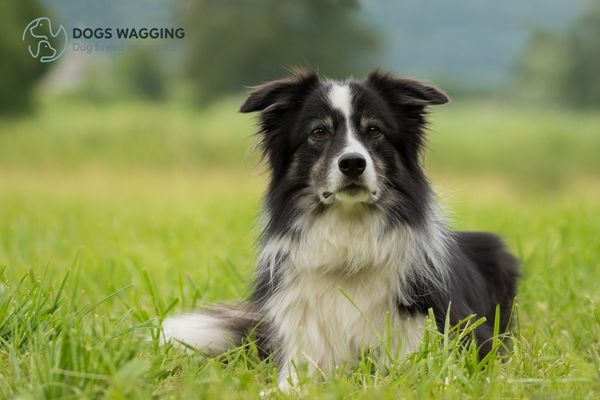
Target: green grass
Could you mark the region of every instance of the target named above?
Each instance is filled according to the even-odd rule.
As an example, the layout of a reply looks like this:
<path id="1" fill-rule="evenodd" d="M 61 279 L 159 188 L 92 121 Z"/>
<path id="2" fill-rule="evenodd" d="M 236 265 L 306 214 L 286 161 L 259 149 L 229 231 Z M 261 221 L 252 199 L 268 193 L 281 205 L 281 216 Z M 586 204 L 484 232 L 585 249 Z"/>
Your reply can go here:
<path id="1" fill-rule="evenodd" d="M 286 397 L 274 390 L 275 365 L 259 360 L 251 343 L 216 360 L 170 347 L 161 347 L 152 339 L 161 318 L 210 302 L 242 299 L 247 293 L 254 262 L 255 220 L 266 178 L 254 167 L 257 155 L 248 155 L 252 119 L 234 114 L 236 101 L 226 101 L 200 113 L 175 105 L 116 104 L 99 106 L 59 104 L 42 108 L 34 117 L 0 121 L 0 398 L 258 398 L 261 391 L 272 397 Z M 444 109 L 434 118 L 428 164 L 457 229 L 488 230 L 502 234 L 523 263 L 512 352 L 478 363 L 470 348 L 458 353 L 456 341 L 428 328 L 425 342 L 418 352 L 383 372 L 366 355 L 352 373 L 341 373 L 328 383 L 306 378 L 301 395 L 307 398 L 598 398 L 600 391 L 600 172 L 598 115 L 554 111 L 548 117 L 539 110 L 515 110 L 494 105 L 454 105 Z"/>

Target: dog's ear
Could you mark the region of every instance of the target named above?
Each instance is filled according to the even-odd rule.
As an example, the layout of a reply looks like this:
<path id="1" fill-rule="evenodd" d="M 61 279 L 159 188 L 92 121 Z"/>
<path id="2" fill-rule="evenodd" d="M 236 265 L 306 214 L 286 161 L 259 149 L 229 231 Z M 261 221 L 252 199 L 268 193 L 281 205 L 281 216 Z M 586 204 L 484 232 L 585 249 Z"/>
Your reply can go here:
<path id="1" fill-rule="evenodd" d="M 369 74 L 366 80 L 366 84 L 374 88 L 389 98 L 392 98 L 400 104 L 420 106 L 438 105 L 448 103 L 449 99 L 447 95 L 440 90 L 430 85 L 415 80 L 395 76 L 389 73 L 376 70 Z"/>
<path id="2" fill-rule="evenodd" d="M 241 107 L 239 112 L 246 113 L 253 112 L 282 107 L 288 107 L 293 105 L 294 101 L 302 91 L 306 91 L 317 83 L 319 79 L 315 72 L 298 70 L 293 72 L 290 78 L 272 81 L 252 88 L 248 97 Z"/>

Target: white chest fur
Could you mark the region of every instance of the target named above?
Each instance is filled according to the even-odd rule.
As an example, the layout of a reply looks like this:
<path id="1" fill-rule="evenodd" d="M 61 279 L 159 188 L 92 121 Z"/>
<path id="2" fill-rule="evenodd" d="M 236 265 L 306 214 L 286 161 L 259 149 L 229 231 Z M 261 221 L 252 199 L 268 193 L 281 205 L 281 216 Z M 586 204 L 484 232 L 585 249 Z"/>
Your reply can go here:
<path id="1" fill-rule="evenodd" d="M 289 281 L 286 288 L 277 294 L 270 303 L 269 310 L 270 317 L 283 341 L 284 354 L 287 362 L 307 363 L 310 370 L 319 369 L 331 372 L 333 367 L 356 361 L 361 350 L 383 347 L 395 356 L 411 351 L 420 343 L 423 320 L 423 316 L 400 315 L 397 311 L 394 294 L 394 289 L 390 279 L 385 279 L 380 273 L 373 276 L 362 274 L 349 278 L 311 273 L 306 273 Z"/>
<path id="2" fill-rule="evenodd" d="M 281 341 L 284 363 L 282 374 L 291 374 L 289 363 L 306 363 L 310 370 L 332 371 L 334 367 L 356 361 L 360 351 L 375 347 L 386 346 L 395 355 L 404 354 L 413 350 L 420 343 L 424 319 L 422 315 L 402 315 L 397 312 L 397 300 L 401 290 L 401 278 L 414 252 L 406 230 L 385 233 L 383 222 L 375 214 L 339 215 L 344 210 L 334 210 L 301 227 L 302 235 L 294 240 L 281 239 L 267 244 L 261 256 L 265 259 L 274 258 L 273 254 L 286 252 L 288 256 L 281 268 L 283 278 L 279 289 L 267 304 L 266 311 Z"/>

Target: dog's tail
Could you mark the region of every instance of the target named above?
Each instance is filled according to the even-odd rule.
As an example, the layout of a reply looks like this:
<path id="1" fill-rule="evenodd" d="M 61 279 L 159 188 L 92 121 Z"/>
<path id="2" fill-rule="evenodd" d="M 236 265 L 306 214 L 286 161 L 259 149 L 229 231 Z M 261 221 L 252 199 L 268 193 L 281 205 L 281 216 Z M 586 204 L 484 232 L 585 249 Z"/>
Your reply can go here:
<path id="1" fill-rule="evenodd" d="M 171 342 L 190 346 L 200 350 L 211 356 L 215 356 L 241 345 L 244 338 L 255 331 L 261 331 L 261 315 L 250 306 L 244 304 L 240 305 L 226 305 L 207 308 L 195 313 L 190 313 L 169 318 L 163 322 L 161 340 L 165 343 Z"/>

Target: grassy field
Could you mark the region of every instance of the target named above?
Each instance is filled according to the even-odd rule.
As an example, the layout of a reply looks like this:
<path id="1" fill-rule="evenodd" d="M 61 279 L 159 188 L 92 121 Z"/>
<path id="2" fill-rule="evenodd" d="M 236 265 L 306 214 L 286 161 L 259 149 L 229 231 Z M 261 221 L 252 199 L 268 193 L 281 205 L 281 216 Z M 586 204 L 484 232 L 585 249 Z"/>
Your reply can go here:
<path id="1" fill-rule="evenodd" d="M 266 179 L 254 153 L 247 151 L 253 142 L 251 117 L 234 114 L 238 101 L 233 98 L 200 113 L 180 105 L 115 104 L 98 106 L 66 104 L 45 105 L 33 115 L 17 119 L 0 119 L 0 398 L 249 398 L 286 396 L 274 391 L 275 366 L 259 360 L 252 344 L 215 360 L 171 347 L 162 347 L 154 340 L 161 318 L 209 302 L 242 299 L 247 293 L 254 263 L 255 219 Z M 523 262 L 512 353 L 478 363 L 469 351 L 457 352 L 456 343 L 428 328 L 427 339 L 419 351 L 386 371 L 377 370 L 367 356 L 352 373 L 341 373 L 333 381 L 306 380 L 301 395 L 307 398 L 541 398 L 599 398 L 600 389 L 600 114 L 508 108 L 492 104 L 453 104 L 434 113 L 427 161 L 433 182 L 457 229 L 499 231 Z"/>

